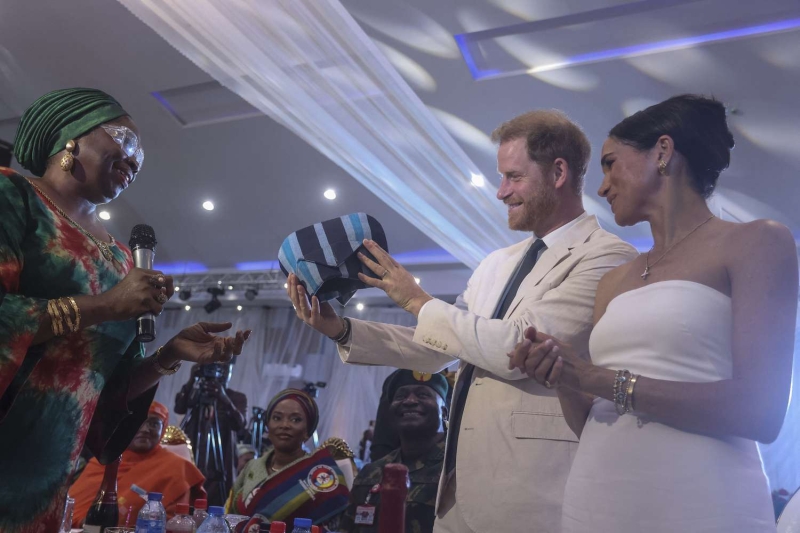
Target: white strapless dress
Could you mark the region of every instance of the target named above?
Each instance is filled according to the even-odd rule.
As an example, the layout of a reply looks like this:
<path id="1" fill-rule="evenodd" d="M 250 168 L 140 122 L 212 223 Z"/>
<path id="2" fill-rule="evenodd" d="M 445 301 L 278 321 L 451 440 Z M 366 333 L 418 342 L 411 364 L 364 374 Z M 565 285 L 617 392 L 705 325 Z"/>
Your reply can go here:
<path id="1" fill-rule="evenodd" d="M 714 438 L 682 431 L 648 419 L 645 414 L 634 413 L 618 416 L 612 402 L 597 398 L 587 420 L 566 486 L 563 508 L 563 533 L 673 533 L 678 532 L 759 533 L 776 531 L 769 488 L 756 443 L 742 438 Z M 636 374 L 664 380 L 691 382 L 712 382 L 732 377 L 732 305 L 729 297 L 705 285 L 686 281 L 664 281 L 625 293 L 613 299 L 591 335 L 590 352 L 594 364 L 614 370 L 627 369 Z"/>

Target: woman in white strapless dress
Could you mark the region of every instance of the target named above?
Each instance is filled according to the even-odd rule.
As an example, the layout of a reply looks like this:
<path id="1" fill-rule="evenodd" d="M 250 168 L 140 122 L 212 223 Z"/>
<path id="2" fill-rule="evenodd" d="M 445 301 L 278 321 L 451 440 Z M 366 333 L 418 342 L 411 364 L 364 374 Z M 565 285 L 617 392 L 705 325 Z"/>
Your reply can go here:
<path id="1" fill-rule="evenodd" d="M 798 287 L 797 255 L 790 230 L 769 220 L 736 225 L 713 218 L 706 204 L 721 171 L 727 167 L 733 139 L 727 127 L 723 104 L 706 98 L 687 95 L 675 97 L 629 117 L 612 129 L 602 151 L 604 178 L 599 194 L 607 198 L 620 226 L 649 221 L 655 244 L 651 252 L 606 274 L 598 285 L 594 329 L 590 341 L 590 362 L 559 341 L 531 329 L 525 334 L 529 341 L 518 346 L 509 362 L 547 386 L 557 386 L 566 418 L 581 440 L 567 483 L 563 506 L 563 533 L 666 533 L 683 532 L 756 533 L 776 531 L 772 504 L 756 441 L 769 442 L 777 438 L 789 399 Z"/>

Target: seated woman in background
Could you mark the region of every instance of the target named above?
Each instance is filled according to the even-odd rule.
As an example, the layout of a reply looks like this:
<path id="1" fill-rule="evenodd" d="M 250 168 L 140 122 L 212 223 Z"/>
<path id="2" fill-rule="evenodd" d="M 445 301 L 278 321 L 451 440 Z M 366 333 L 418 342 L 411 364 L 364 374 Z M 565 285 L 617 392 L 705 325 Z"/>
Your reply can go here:
<path id="1" fill-rule="evenodd" d="M 118 471 L 118 495 L 120 508 L 119 525 L 124 525 L 130 509 L 130 515 L 133 521 L 146 501 L 131 489 L 134 484 L 147 492 L 159 492 L 163 494 L 162 502 L 166 508 L 168 517 L 175 515 L 175 506 L 179 503 L 189 503 L 198 498 L 207 498 L 203 486 L 205 478 L 196 466 L 190 461 L 169 450 L 160 444 L 168 424 L 169 410 L 162 404 L 154 401 L 150 408 L 148 417 L 122 456 L 122 460 Z M 106 469 L 94 457 L 70 490 L 70 494 L 75 500 L 73 527 L 81 527 L 88 511 L 97 493 Z"/>
<path id="2" fill-rule="evenodd" d="M 229 512 L 250 516 L 251 520 L 238 526 L 237 531 L 258 531 L 258 524 L 279 521 L 290 523 L 296 518 L 309 518 L 316 525 L 335 531 L 341 515 L 347 508 L 349 497 L 348 478 L 352 483 L 352 470 L 346 476 L 326 445 L 308 455 L 303 448 L 303 443 L 309 439 L 316 429 L 319 421 L 319 411 L 316 402 L 305 392 L 295 389 L 287 389 L 274 396 L 266 410 L 266 420 L 273 448 L 264 455 L 248 463 L 235 482 L 228 507 Z"/>

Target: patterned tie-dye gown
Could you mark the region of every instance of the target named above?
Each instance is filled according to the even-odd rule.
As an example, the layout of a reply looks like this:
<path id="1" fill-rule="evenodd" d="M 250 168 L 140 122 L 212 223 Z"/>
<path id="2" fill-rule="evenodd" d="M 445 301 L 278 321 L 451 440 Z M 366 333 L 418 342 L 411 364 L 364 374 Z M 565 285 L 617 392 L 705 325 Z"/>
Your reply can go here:
<path id="1" fill-rule="evenodd" d="M 113 246 L 114 261 L 106 262 L 95 244 L 56 212 L 23 177 L 9 169 L 0 168 L 0 532 L 57 532 L 60 524 L 66 498 L 78 457 L 85 443 L 104 463 L 121 454 L 145 418 L 154 389 L 132 402 L 125 401 L 131 369 L 142 361 L 143 352 L 141 344 L 134 342 L 134 321 L 104 323 L 33 346 L 32 342 L 50 299 L 73 295 L 98 294 L 116 285 L 133 266 L 130 251 L 120 245 Z"/>

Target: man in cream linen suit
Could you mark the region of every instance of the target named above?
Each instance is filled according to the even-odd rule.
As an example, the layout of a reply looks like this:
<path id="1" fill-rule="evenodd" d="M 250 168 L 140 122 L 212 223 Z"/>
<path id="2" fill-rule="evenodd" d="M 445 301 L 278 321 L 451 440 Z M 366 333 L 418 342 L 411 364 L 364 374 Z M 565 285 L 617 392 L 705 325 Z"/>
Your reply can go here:
<path id="1" fill-rule="evenodd" d="M 362 257 L 362 261 L 382 279 L 361 278 L 369 284 L 382 289 L 399 305 L 418 317 L 418 326 L 411 328 L 338 317 L 330 305 L 309 298 L 295 276 L 290 276 L 288 291 L 300 318 L 316 329 L 337 340 L 342 361 L 353 364 L 384 365 L 435 373 L 459 360 L 459 373 L 452 403 L 446 458 L 438 494 L 435 533 L 460 532 L 557 533 L 560 529 L 563 490 L 578 440 L 566 422 L 557 395 L 570 392 L 549 390 L 516 370 L 508 370 L 508 353 L 521 341 L 528 326 L 566 341 L 587 355 L 596 287 L 603 274 L 637 255 L 632 247 L 600 228 L 595 217 L 585 214 L 581 199 L 582 185 L 590 154 L 590 146 L 581 129 L 558 111 L 532 111 L 501 125 L 492 135 L 498 144 L 498 170 L 502 177 L 496 197 L 507 205 L 510 229 L 535 233 L 520 243 L 491 253 L 477 268 L 454 306 L 430 297 L 414 280 L 412 276 L 371 240 L 364 243 L 378 262 Z"/>

